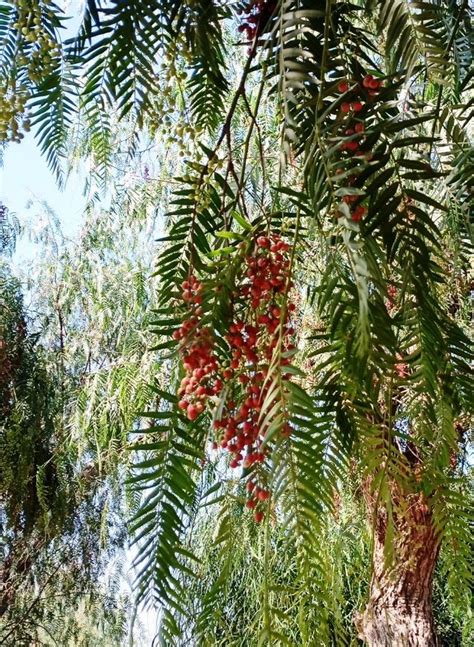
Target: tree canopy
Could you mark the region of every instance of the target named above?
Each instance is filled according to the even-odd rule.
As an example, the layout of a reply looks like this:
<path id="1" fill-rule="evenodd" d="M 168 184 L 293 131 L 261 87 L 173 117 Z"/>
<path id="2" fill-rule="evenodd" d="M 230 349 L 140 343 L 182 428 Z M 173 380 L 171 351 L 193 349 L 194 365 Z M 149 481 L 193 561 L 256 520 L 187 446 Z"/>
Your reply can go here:
<path id="1" fill-rule="evenodd" d="M 472 583 L 472 492 L 469 439 L 472 404 L 472 349 L 468 326 L 471 183 L 473 163 L 470 122 L 473 94 L 469 3 L 463 0 L 406 1 L 268 0 L 229 3 L 210 0 L 86 1 L 77 33 L 71 33 L 63 10 L 50 0 L 0 2 L 1 138 L 18 143 L 30 128 L 60 184 L 75 165 L 87 167 L 87 227 L 76 249 L 55 252 L 42 269 L 44 317 L 36 321 L 44 349 L 30 338 L 14 279 L 3 278 L 9 307 L 2 316 L 0 387 L 4 404 L 5 472 L 3 511 L 14 540 L 29 532 L 30 504 L 34 528 L 44 540 L 56 522 L 63 543 L 69 523 L 89 523 L 81 512 L 84 471 L 93 470 L 94 491 L 83 496 L 86 507 L 104 496 L 131 520 L 128 529 L 135 546 L 136 602 L 159 606 L 161 645 L 240 645 L 438 645 L 432 612 L 432 592 L 449 601 L 449 623 L 435 594 L 437 631 L 446 644 L 470 644 L 473 620 L 460 621 Z M 153 283 L 148 279 L 153 255 L 157 258 Z"/>

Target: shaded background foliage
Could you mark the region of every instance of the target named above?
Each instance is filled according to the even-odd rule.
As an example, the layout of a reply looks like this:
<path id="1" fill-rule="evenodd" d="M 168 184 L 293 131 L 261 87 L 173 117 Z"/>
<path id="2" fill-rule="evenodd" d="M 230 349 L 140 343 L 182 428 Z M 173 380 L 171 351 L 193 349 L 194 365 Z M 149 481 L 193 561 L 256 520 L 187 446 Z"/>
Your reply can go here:
<path id="1" fill-rule="evenodd" d="M 123 585 L 127 511 L 135 506 L 133 499 L 126 495 L 124 481 L 129 460 L 128 439 L 137 418 L 137 411 L 148 403 L 150 373 L 157 369 L 153 355 L 147 353 L 146 310 L 151 298 L 148 278 L 153 240 L 146 242 L 153 227 L 153 216 L 140 199 L 140 212 L 130 208 L 130 218 L 117 224 L 110 213 L 91 212 L 77 240 L 68 242 L 61 234 L 57 218 L 45 204 L 34 205 L 34 220 L 43 222 L 43 228 L 33 230 L 39 253 L 31 268 L 16 279 L 5 255 L 1 270 L 2 302 L 0 330 L 2 359 L 0 387 L 2 407 L 1 431 L 2 437 L 1 466 L 3 568 L 2 573 L 2 639 L 7 644 L 28 644 L 38 640 L 43 644 L 98 644 L 121 645 L 131 631 L 138 639 L 140 626 L 132 627 L 133 618 L 129 587 Z M 140 196 L 149 188 L 141 187 Z"/>

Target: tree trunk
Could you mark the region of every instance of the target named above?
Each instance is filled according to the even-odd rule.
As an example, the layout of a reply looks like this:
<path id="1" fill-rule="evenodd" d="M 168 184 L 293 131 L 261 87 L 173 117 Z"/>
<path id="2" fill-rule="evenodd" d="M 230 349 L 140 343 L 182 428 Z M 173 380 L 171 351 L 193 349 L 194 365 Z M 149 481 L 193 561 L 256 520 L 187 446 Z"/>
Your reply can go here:
<path id="1" fill-rule="evenodd" d="M 403 511 L 394 515 L 392 544 L 393 556 L 391 560 L 386 559 L 387 514 L 385 509 L 378 510 L 375 529 L 373 571 L 369 594 L 369 601 L 364 611 L 356 620 L 359 636 L 369 647 L 438 647 L 439 642 L 436 636 L 432 612 L 432 581 L 439 550 L 439 539 L 435 533 L 429 508 L 422 496 L 418 494 L 396 499 L 404 502 Z"/>

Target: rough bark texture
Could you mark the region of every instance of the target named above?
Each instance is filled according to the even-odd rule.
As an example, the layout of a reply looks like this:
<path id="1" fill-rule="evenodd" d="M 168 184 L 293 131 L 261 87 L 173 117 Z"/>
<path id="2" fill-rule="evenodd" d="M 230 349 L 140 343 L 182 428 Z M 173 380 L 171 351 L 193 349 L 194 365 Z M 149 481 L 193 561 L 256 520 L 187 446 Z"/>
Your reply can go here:
<path id="1" fill-rule="evenodd" d="M 393 562 L 387 567 L 384 550 L 387 527 L 387 518 L 385 510 L 379 510 L 377 514 L 374 553 L 373 575 L 371 580 L 369 600 L 364 612 L 356 620 L 359 636 L 370 647 L 438 647 L 432 612 L 432 581 L 439 550 L 439 540 L 434 531 L 431 514 L 429 508 L 421 495 L 412 495 L 405 498 L 406 506 L 402 514 L 398 513 L 394 523 L 393 554 Z"/>

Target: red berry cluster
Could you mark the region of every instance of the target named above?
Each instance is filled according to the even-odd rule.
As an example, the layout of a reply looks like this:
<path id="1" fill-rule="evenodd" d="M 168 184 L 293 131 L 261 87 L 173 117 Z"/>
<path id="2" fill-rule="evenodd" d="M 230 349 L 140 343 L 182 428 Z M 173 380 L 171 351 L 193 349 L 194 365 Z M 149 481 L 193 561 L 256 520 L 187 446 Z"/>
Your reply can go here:
<path id="1" fill-rule="evenodd" d="M 391 284 L 390 284 L 387 289 L 387 293 L 388 299 L 387 305 L 389 309 L 393 309 L 395 307 L 395 303 L 398 293 L 398 291 L 395 285 Z"/>
<path id="2" fill-rule="evenodd" d="M 357 115 L 363 110 L 366 100 L 370 101 L 374 97 L 375 97 L 382 86 L 382 81 L 375 79 L 372 75 L 368 74 L 363 79 L 361 84 L 358 84 L 353 87 L 345 80 L 339 82 L 337 88 L 340 93 L 347 94 L 350 89 L 351 101 L 343 102 L 340 107 L 342 114 L 347 116 L 342 127 L 342 134 L 346 137 L 352 137 L 349 141 L 343 142 L 340 147 L 341 152 L 347 153 L 348 157 L 370 160 L 372 156 L 371 152 L 363 149 L 365 126 L 364 121 Z M 351 217 L 354 222 L 359 222 L 365 216 L 367 209 L 361 204 L 353 204 L 360 200 L 360 196 L 356 195 L 347 195 L 342 199 L 345 203 L 351 206 Z M 350 178 L 349 184 L 352 184 L 355 178 Z M 339 173 L 343 172 L 343 168 L 339 168 Z"/>
<path id="3" fill-rule="evenodd" d="M 270 238 L 263 236 L 259 236 L 256 241 L 256 253 L 246 259 L 247 269 L 246 275 L 250 281 L 240 289 L 242 297 L 251 299 L 251 305 L 254 310 L 258 309 L 263 303 L 271 302 L 277 294 L 282 294 L 285 290 L 287 277 L 290 264 L 287 254 L 289 247 L 279 236 L 274 235 Z M 280 320 L 281 311 L 272 312 L 275 319 Z M 259 323 L 268 323 L 264 321 Z"/>
<path id="4" fill-rule="evenodd" d="M 173 338 L 180 343 L 180 351 L 186 374 L 180 385 L 178 406 L 186 412 L 188 419 L 194 420 L 205 410 L 207 398 L 221 394 L 225 384 L 225 400 L 213 424 L 215 438 L 214 449 L 219 446 L 232 454 L 230 468 L 242 466 L 247 469 L 264 462 L 269 449 L 263 447 L 264 436 L 272 422 L 266 414 L 264 428 L 260 419 L 260 413 L 272 381 L 267 380 L 269 365 L 278 345 L 280 365 L 286 365 L 290 361 L 288 355 L 296 348 L 292 341 L 295 331 L 289 319 L 295 308 L 295 303 L 288 303 L 287 294 L 291 286 L 289 279 L 289 245 L 277 235 L 267 236 L 258 236 L 252 253 L 244 261 L 245 277 L 233 295 L 234 312 L 241 311 L 230 325 L 225 337 L 230 349 L 230 357 L 225 361 L 218 361 L 212 331 L 202 323 L 202 284 L 192 275 L 182 285 L 182 299 L 190 311 L 187 318 L 173 334 Z M 249 499 L 246 506 L 255 510 L 255 520 L 262 521 L 263 513 L 259 506 L 271 496 L 268 489 L 263 486 L 265 479 L 263 471 L 258 469 L 259 486 L 252 480 L 248 485 Z M 287 421 L 281 428 L 282 436 L 288 436 L 291 430 Z"/>
<path id="5" fill-rule="evenodd" d="M 291 340 L 296 332 L 288 319 L 295 308 L 294 303 L 287 303 L 287 291 L 291 286 L 288 278 L 290 263 L 288 256 L 289 246 L 277 234 L 270 237 L 262 236 L 257 237 L 254 253 L 246 258 L 246 278 L 236 294 L 236 303 L 250 303 L 252 320 L 249 324 L 240 319 L 233 320 L 226 337 L 231 350 L 230 364 L 221 372 L 235 398 L 226 402 L 219 420 L 215 420 L 214 429 L 221 432 L 220 445 L 234 455 L 229 465 L 235 468 L 241 465 L 247 468 L 264 462 L 267 450 L 262 447 L 266 433 L 273 420 L 267 420 L 263 428 L 259 418 L 263 403 L 271 385 L 267 380 L 268 368 L 276 347 L 281 343 L 280 363 L 285 366 L 290 360 L 286 355 L 296 348 Z M 256 490 L 257 497 L 251 497 L 247 505 L 252 508 L 269 497 L 266 490 L 261 488 Z M 286 422 L 281 430 L 283 436 L 290 435 L 290 425 Z"/>
<path id="6" fill-rule="evenodd" d="M 178 393 L 180 397 L 178 407 L 185 411 L 189 420 L 193 421 L 204 411 L 206 399 L 210 396 L 218 394 L 222 389 L 222 382 L 217 377 L 218 363 L 213 350 L 214 344 L 213 335 L 211 329 L 202 325 L 202 284 L 192 275 L 182 283 L 182 298 L 191 311 L 190 315 L 173 334 L 173 338 L 180 343 L 180 348 L 183 364 L 186 374 L 181 383 Z"/>
<path id="7" fill-rule="evenodd" d="M 242 33 L 246 31 L 246 37 L 249 42 L 253 42 L 255 38 L 260 36 L 266 24 L 273 14 L 276 7 L 276 0 L 250 0 L 245 8 L 242 9 L 242 13 L 244 14 L 243 21 L 237 30 Z"/>
<path id="8" fill-rule="evenodd" d="M 261 508 L 261 504 L 262 504 L 269 499 L 271 495 L 269 490 L 258 486 L 253 480 L 248 480 L 246 488 L 248 494 L 248 498 L 246 503 L 246 507 L 254 511 L 254 518 L 257 523 L 260 523 L 264 517 L 264 512 Z"/>

